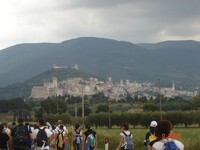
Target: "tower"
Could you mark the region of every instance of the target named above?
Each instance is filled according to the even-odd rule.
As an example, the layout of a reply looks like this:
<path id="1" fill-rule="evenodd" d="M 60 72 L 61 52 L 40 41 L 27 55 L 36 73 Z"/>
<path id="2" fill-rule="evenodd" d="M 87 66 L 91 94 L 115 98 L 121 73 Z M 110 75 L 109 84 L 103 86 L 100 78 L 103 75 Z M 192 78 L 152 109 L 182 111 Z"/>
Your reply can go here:
<path id="1" fill-rule="evenodd" d="M 52 83 L 54 88 L 57 88 L 57 78 L 55 77 L 53 77 L 53 83 Z"/>
<path id="2" fill-rule="evenodd" d="M 172 91 L 175 91 L 175 83 L 173 81 L 172 86 Z"/>

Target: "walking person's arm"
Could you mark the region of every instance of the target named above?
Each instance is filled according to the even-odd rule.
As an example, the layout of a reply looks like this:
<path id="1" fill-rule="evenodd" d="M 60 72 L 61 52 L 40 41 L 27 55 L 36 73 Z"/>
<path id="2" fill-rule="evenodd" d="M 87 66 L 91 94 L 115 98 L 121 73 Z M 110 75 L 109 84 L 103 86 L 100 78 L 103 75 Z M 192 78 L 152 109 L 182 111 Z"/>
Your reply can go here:
<path id="1" fill-rule="evenodd" d="M 120 135 L 120 140 L 117 148 L 116 149 L 116 150 L 120 150 L 122 144 L 124 140 L 123 136 Z"/>

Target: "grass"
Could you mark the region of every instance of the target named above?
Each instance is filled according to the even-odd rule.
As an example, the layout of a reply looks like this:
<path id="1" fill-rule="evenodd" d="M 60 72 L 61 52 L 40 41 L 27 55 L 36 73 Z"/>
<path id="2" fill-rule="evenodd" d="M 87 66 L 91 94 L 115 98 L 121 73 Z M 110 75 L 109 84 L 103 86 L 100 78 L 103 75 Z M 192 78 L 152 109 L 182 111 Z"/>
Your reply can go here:
<path id="1" fill-rule="evenodd" d="M 174 128 L 172 132 L 172 134 L 180 134 L 180 138 L 177 140 L 179 140 L 184 144 L 185 148 L 185 150 L 199 150 L 200 148 L 200 128 Z M 120 129 L 118 128 L 111 129 L 101 128 L 97 128 L 99 129 L 92 128 L 97 132 L 98 138 L 98 150 L 104 150 L 105 138 L 108 137 L 109 139 L 109 150 L 115 150 L 118 145 L 120 136 L 119 137 L 120 131 Z M 145 148 L 144 144 L 143 143 L 146 132 L 148 132 L 148 129 L 140 128 L 136 128 L 134 129 L 130 129 L 133 135 L 133 140 L 135 144 L 135 149 L 138 150 L 144 150 Z"/>

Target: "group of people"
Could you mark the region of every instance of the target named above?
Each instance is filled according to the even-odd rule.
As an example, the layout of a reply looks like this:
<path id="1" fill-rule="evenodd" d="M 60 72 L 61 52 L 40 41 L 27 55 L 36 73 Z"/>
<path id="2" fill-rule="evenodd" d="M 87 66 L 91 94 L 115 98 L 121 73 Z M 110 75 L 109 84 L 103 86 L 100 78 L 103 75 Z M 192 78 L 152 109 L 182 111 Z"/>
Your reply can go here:
<path id="1" fill-rule="evenodd" d="M 72 131 L 72 144 L 71 142 L 72 147 L 68 148 L 68 132 L 67 127 L 63 125 L 61 120 L 58 120 L 57 126 L 53 127 L 50 123 L 46 122 L 42 119 L 38 120 L 38 125 L 30 126 L 29 123 L 24 123 L 22 118 L 18 118 L 18 125 L 12 124 L 8 124 L 6 128 L 0 124 L 0 150 L 49 150 L 52 145 L 53 149 L 62 150 L 66 150 L 70 149 L 77 150 L 97 150 L 97 133 L 91 129 L 91 125 L 88 123 L 84 126 L 87 130 L 83 132 L 79 124 L 75 124 Z M 158 123 L 155 121 L 150 122 L 150 131 L 146 133 L 145 140 L 144 139 L 145 150 L 183 150 L 184 146 L 181 142 L 175 139 L 171 138 L 170 134 L 172 130 L 172 125 L 170 121 L 166 120 L 163 120 Z M 121 126 L 122 130 L 120 133 L 120 138 L 119 143 L 116 150 L 133 150 L 134 148 L 133 136 L 130 130 L 129 132 L 129 127 L 128 123 L 124 122 Z"/>
<path id="2" fill-rule="evenodd" d="M 44 121 L 44 119 L 40 119 L 38 122 L 38 125 L 31 126 L 27 123 L 24 124 L 23 119 L 19 117 L 18 121 L 18 125 L 13 125 L 9 127 L 7 125 L 6 129 L 1 123 L 0 126 L 0 150 L 51 150 L 49 149 L 66 150 L 70 149 L 77 150 L 93 150 L 97 149 L 97 136 L 96 132 L 91 129 L 91 126 L 88 122 L 85 126 L 87 130 L 83 133 L 79 124 L 75 124 L 72 134 L 72 147 L 68 148 L 68 132 L 67 127 L 63 125 L 61 120 L 58 120 L 58 122 L 57 126 L 53 127 L 50 123 Z"/>
<path id="3" fill-rule="evenodd" d="M 150 126 L 150 131 L 146 133 L 145 140 L 144 139 L 145 150 L 184 150 L 184 146 L 181 142 L 176 139 L 173 139 L 172 133 L 171 135 L 172 127 L 172 123 L 168 120 L 163 120 L 158 123 L 155 121 L 151 121 Z M 117 146 L 116 150 L 124 150 L 128 149 L 129 150 L 133 150 L 134 148 L 134 143 L 132 139 L 132 134 L 129 130 L 129 127 L 127 123 L 122 123 L 121 128 L 122 126 L 122 130 L 120 133 L 120 139 L 118 147 Z"/>

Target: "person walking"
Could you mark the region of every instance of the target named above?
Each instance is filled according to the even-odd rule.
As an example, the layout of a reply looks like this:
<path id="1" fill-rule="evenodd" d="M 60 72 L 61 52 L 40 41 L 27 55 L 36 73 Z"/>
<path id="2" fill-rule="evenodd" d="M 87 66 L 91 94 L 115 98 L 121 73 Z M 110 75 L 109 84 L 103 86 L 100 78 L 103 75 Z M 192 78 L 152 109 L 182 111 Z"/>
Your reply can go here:
<path id="1" fill-rule="evenodd" d="M 132 136 L 133 137 L 131 132 L 129 131 L 129 127 L 128 123 L 124 122 L 121 126 L 122 130 L 120 133 L 120 140 L 117 148 L 115 149 L 118 150 L 126 150 L 124 149 L 132 150 L 134 149 L 134 145 L 132 140 Z"/>
<path id="2" fill-rule="evenodd" d="M 0 125 L 0 150 L 2 149 L 3 150 L 8 150 L 8 145 L 7 147 L 8 143 L 9 139 L 10 139 L 8 135 L 7 134 L 3 132 L 4 128 L 4 127 L 1 123 Z"/>
<path id="3" fill-rule="evenodd" d="M 149 143 L 155 140 L 156 140 L 156 131 L 157 127 L 156 129 L 157 125 L 157 122 L 155 121 L 151 121 L 150 126 L 150 130 L 146 133 L 145 140 L 144 139 L 145 150 L 148 150 L 148 147 Z"/>
<path id="4" fill-rule="evenodd" d="M 18 118 L 18 125 L 14 127 L 11 131 L 11 137 L 12 141 L 11 139 L 13 146 L 11 146 L 15 149 L 13 150 L 30 150 L 31 146 L 31 140 L 33 140 L 33 136 L 31 131 L 27 129 L 29 128 L 23 124 L 23 118 Z"/>
<path id="5" fill-rule="evenodd" d="M 35 129 L 34 130 L 33 132 L 35 144 L 35 150 L 48 150 L 50 149 L 49 145 L 50 147 L 51 136 L 52 138 L 52 131 L 51 133 L 50 129 L 46 128 L 46 124 L 44 120 L 45 119 L 41 119 L 37 122 L 39 122 L 39 127 Z"/>
<path id="6" fill-rule="evenodd" d="M 171 149 L 175 149 L 184 150 L 184 146 L 180 141 L 173 139 L 169 138 L 170 134 L 170 133 L 172 130 L 172 123 L 168 120 L 163 120 L 158 123 L 157 128 L 158 135 L 157 135 L 160 140 L 154 143 L 152 147 L 152 150 L 158 150 Z"/>
<path id="7" fill-rule="evenodd" d="M 87 130 L 84 132 L 84 140 L 83 138 L 84 146 L 84 150 L 97 150 L 98 145 L 97 142 L 98 144 L 97 139 L 97 134 L 93 129 L 92 131 L 91 124 L 89 123 L 87 123 L 85 127 L 86 127 Z"/>
<path id="8" fill-rule="evenodd" d="M 79 123 L 75 124 L 74 128 L 75 127 L 72 134 L 72 140 L 73 138 L 72 142 L 73 141 L 74 150 L 82 150 L 82 145 L 83 141 L 82 132 L 79 124 L 77 124 Z"/>

